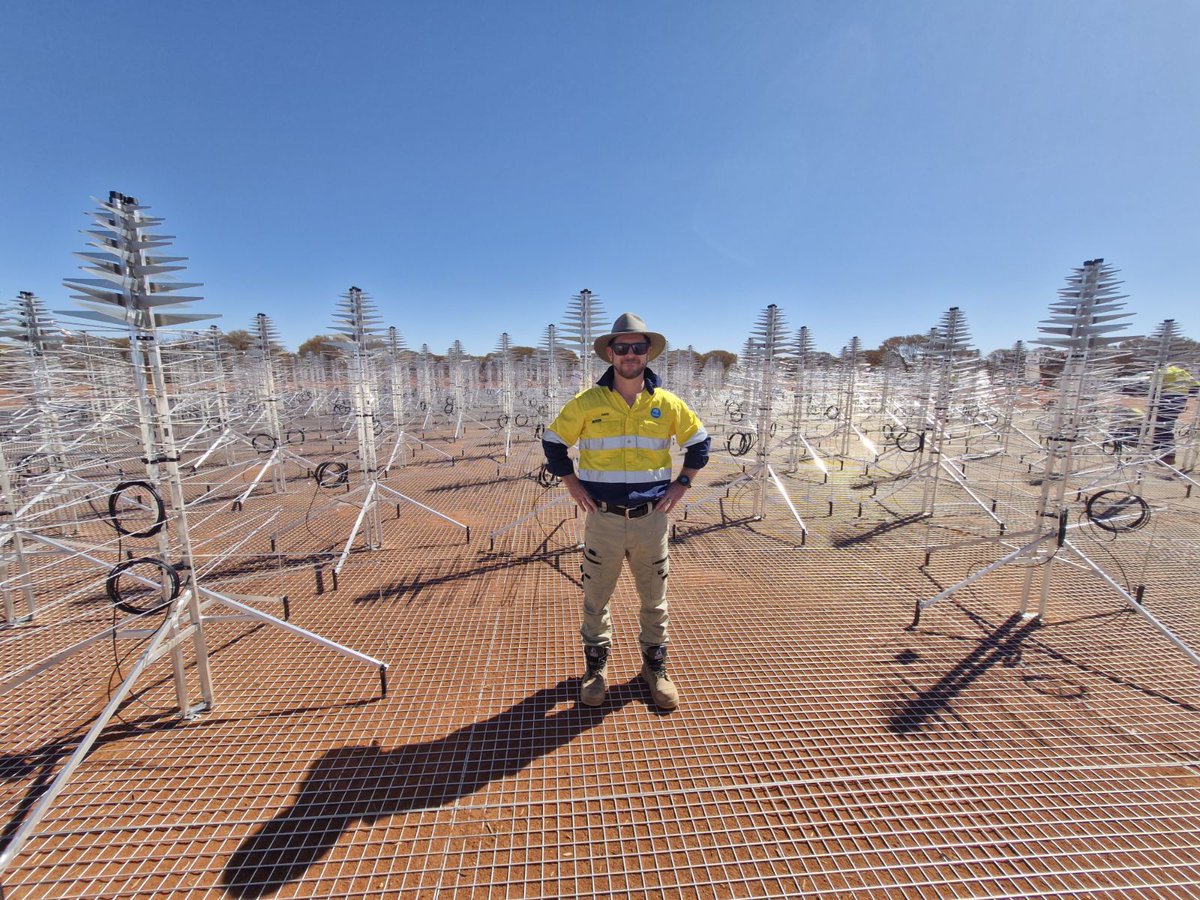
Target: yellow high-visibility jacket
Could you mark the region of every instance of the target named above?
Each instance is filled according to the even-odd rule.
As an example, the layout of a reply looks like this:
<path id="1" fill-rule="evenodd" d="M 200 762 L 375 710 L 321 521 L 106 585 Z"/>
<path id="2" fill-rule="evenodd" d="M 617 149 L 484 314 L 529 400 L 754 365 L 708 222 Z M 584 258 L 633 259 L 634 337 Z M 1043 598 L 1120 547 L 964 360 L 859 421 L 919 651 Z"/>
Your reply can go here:
<path id="1" fill-rule="evenodd" d="M 672 439 L 687 452 L 684 466 L 699 469 L 707 462 L 709 437 L 697 415 L 678 396 L 658 386 L 658 378 L 646 369 L 646 386 L 631 408 L 612 387 L 611 369 L 598 384 L 569 400 L 552 423 L 544 431 L 542 438 L 552 474 L 567 475 L 574 469 L 565 448 L 579 444 L 578 477 L 597 500 L 626 505 L 635 505 L 660 498 L 672 476 L 670 448 Z"/>
<path id="2" fill-rule="evenodd" d="M 1162 393 L 1167 394 L 1188 394 L 1200 387 L 1200 383 L 1185 369 L 1176 365 L 1169 365 L 1162 375 Z"/>

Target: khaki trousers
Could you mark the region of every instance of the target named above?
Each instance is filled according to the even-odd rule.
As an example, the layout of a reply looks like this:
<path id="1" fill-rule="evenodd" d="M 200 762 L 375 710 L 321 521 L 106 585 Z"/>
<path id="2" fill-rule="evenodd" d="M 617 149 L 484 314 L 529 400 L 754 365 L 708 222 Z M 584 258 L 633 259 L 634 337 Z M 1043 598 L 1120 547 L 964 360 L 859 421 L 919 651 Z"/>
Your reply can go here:
<path id="1" fill-rule="evenodd" d="M 583 623 L 580 629 L 584 644 L 590 646 L 611 646 L 612 627 L 609 603 L 619 577 L 624 559 L 628 559 L 640 600 L 640 643 L 643 649 L 667 643 L 668 606 L 666 596 L 668 569 L 668 516 L 657 510 L 634 520 L 610 513 L 596 511 L 588 513 L 585 521 L 583 562 L 581 566 L 584 595 Z"/>

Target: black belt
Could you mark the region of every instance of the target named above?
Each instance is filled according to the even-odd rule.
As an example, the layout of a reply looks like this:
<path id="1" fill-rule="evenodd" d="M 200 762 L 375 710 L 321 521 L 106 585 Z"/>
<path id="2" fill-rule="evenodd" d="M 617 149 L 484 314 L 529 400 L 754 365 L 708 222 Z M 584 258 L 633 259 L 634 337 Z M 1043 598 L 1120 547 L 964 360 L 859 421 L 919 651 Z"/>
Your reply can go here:
<path id="1" fill-rule="evenodd" d="M 601 511 L 622 516 L 626 518 L 633 519 L 642 517 L 653 511 L 654 505 L 649 502 L 636 506 L 630 507 L 607 503 L 600 501 L 597 505 Z"/>

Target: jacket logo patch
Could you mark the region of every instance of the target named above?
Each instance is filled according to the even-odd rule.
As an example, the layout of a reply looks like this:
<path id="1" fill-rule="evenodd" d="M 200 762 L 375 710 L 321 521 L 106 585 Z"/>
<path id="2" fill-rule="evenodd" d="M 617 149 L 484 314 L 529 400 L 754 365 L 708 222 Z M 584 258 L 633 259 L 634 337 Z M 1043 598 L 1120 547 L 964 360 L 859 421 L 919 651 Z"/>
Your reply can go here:
<path id="1" fill-rule="evenodd" d="M 662 413 L 661 408 L 655 407 L 651 409 L 650 414 L 652 418 L 657 419 L 661 418 Z"/>
<path id="2" fill-rule="evenodd" d="M 597 424 L 602 422 L 602 418 L 596 418 L 591 420 L 591 424 Z"/>

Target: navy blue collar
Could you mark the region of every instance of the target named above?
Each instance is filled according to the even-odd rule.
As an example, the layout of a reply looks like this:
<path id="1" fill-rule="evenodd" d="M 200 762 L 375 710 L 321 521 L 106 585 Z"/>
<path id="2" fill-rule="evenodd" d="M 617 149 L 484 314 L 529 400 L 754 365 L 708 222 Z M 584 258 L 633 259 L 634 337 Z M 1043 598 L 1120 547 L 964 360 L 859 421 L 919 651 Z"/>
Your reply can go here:
<path id="1" fill-rule="evenodd" d="M 660 377 L 647 366 L 644 371 L 644 380 L 645 390 L 653 396 L 654 391 L 661 383 Z M 598 386 L 605 387 L 611 390 L 615 390 L 615 376 L 614 367 L 610 365 L 603 375 L 597 381 Z"/>

